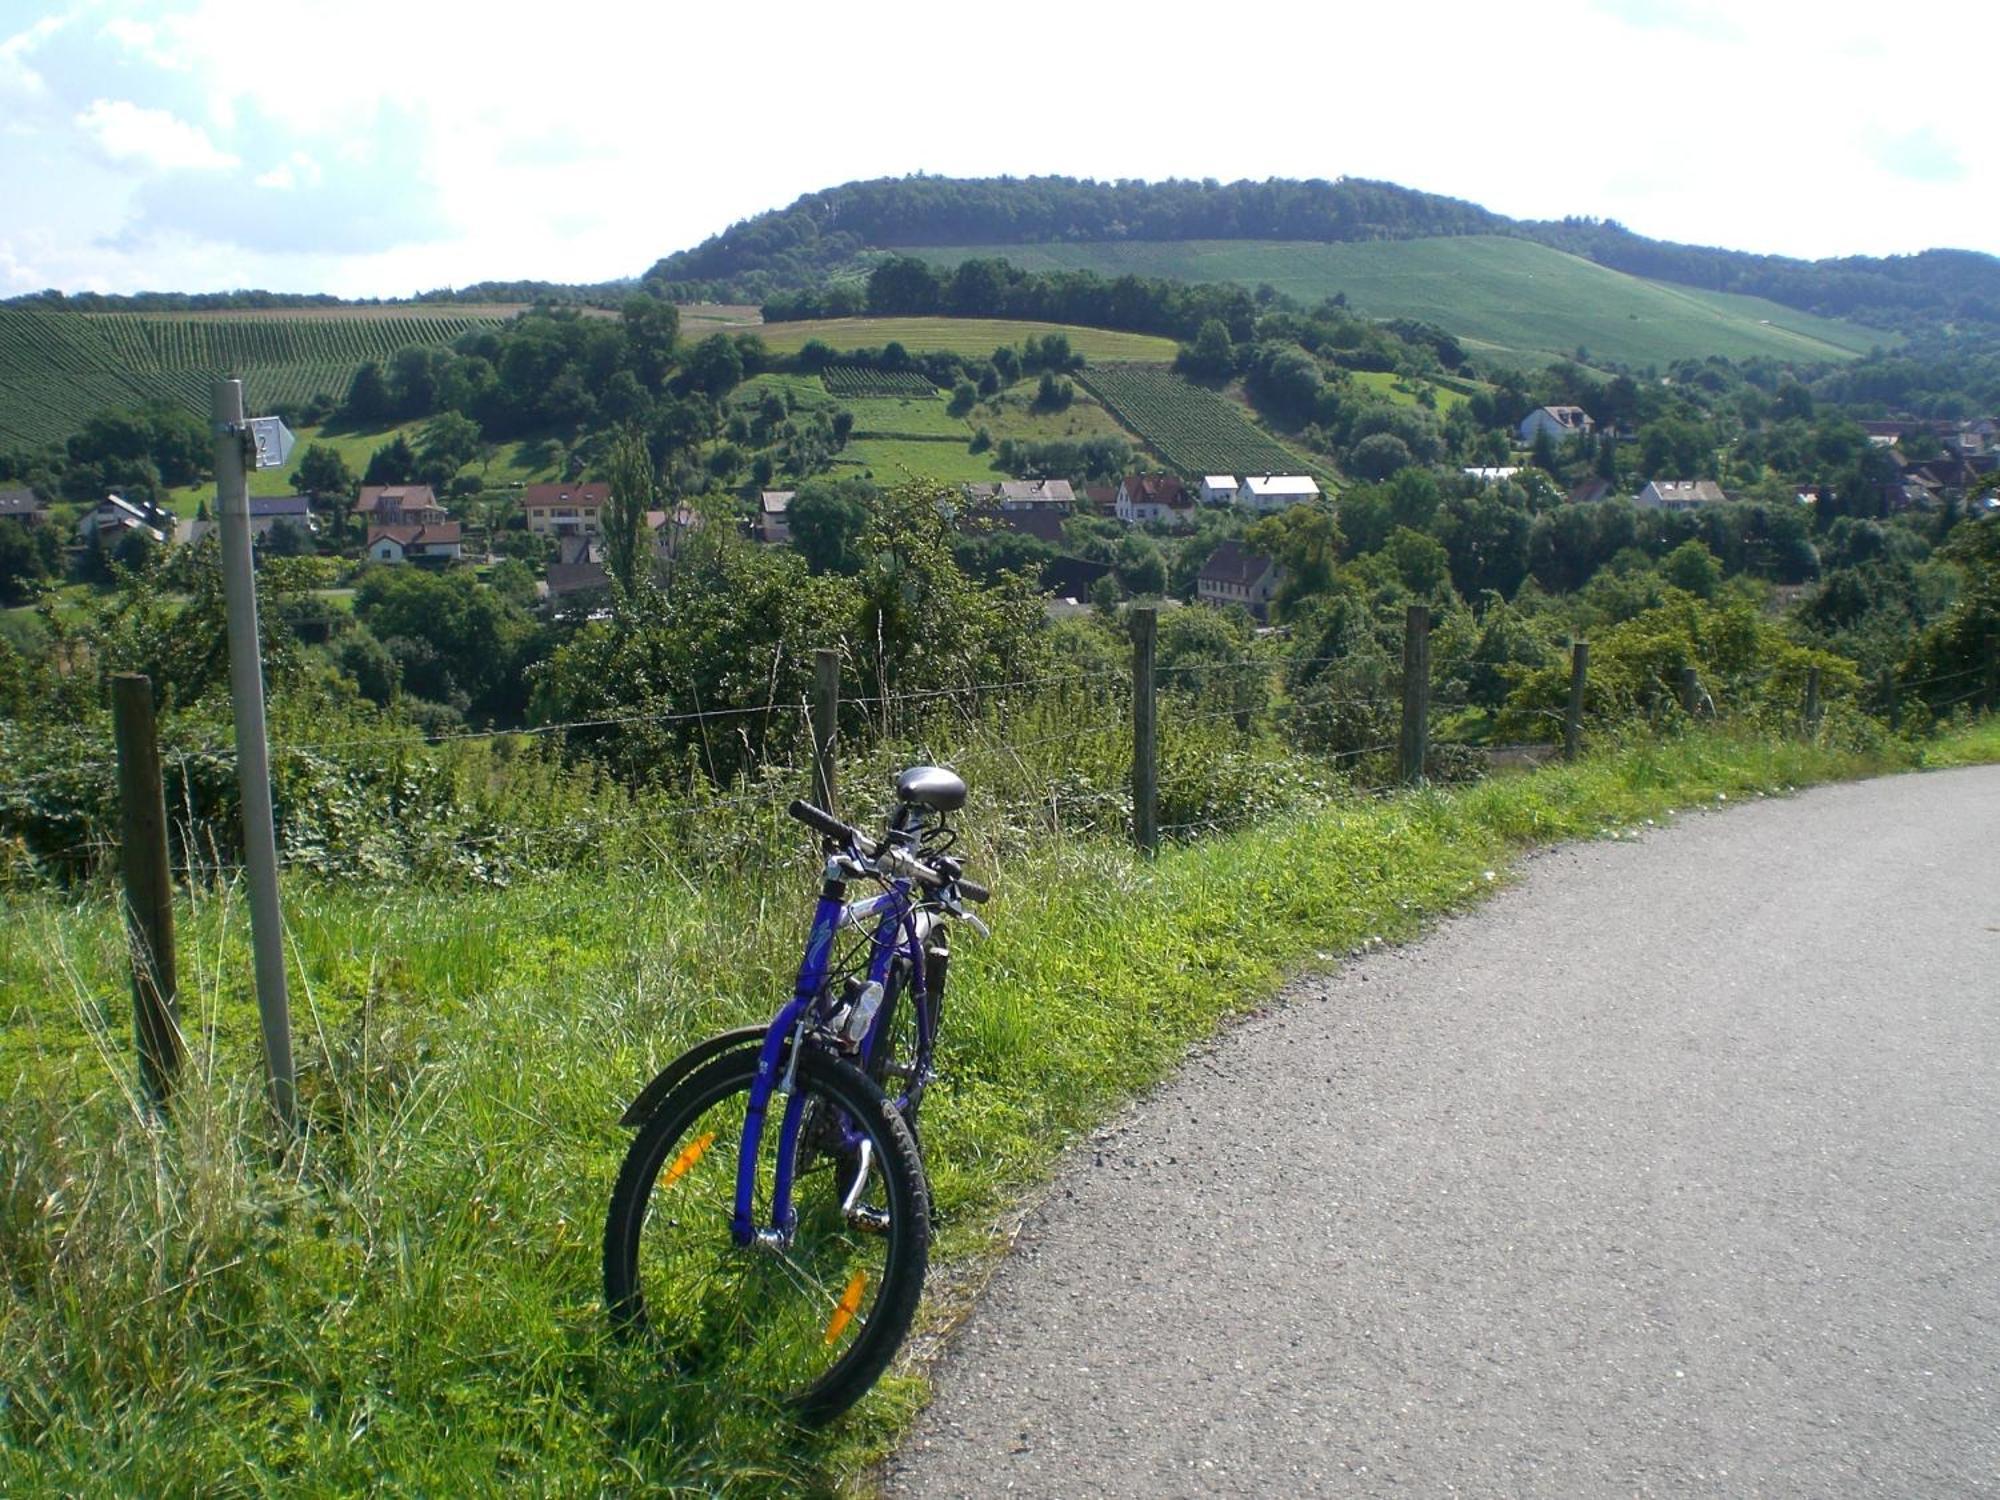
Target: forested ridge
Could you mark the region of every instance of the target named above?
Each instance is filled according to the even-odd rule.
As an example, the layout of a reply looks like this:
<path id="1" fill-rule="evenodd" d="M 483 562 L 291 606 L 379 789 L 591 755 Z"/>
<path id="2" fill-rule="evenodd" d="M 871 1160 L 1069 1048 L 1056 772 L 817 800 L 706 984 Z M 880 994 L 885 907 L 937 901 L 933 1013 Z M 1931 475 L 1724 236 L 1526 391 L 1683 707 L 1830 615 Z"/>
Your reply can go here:
<path id="1" fill-rule="evenodd" d="M 1339 242 L 1501 233 L 1529 238 L 1627 273 L 1699 288 L 1755 295 L 1810 312 L 1915 334 L 1953 323 L 2000 333 L 2000 259 L 1975 251 L 1936 249 L 1905 257 L 1847 257 L 1815 261 L 1651 240 L 1612 222 L 1578 217 L 1551 221 L 1516 221 L 1468 202 L 1373 180 L 1100 182 L 1060 177 L 963 179 L 914 176 L 855 182 L 805 195 L 787 207 L 753 217 L 653 265 L 644 280 L 665 296 L 721 295 L 759 300 L 772 292 L 810 287 L 845 269 L 864 251 L 917 246 L 1202 239 Z"/>

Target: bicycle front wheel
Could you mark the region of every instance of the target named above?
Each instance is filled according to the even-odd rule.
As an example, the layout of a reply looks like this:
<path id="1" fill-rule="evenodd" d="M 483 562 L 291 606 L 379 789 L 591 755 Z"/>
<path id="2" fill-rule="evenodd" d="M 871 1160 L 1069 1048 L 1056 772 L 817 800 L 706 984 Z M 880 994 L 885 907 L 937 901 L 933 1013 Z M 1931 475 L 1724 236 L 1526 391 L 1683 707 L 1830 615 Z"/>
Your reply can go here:
<path id="1" fill-rule="evenodd" d="M 615 1327 L 646 1340 L 679 1378 L 711 1380 L 783 1403 L 809 1423 L 830 1420 L 857 1401 L 885 1369 L 913 1319 L 928 1262 L 929 1197 L 915 1145 L 893 1107 L 862 1073 L 835 1058 L 811 1051 L 799 1057 L 795 1085 L 804 1107 L 794 1163 L 792 1232 L 738 1247 L 731 1234 L 743 1126 L 758 1054 L 748 1049 L 718 1058 L 680 1083 L 638 1131 L 614 1189 L 604 1243 L 605 1291 Z M 760 1141 L 752 1211 L 766 1229 L 786 1101 L 774 1096 Z"/>

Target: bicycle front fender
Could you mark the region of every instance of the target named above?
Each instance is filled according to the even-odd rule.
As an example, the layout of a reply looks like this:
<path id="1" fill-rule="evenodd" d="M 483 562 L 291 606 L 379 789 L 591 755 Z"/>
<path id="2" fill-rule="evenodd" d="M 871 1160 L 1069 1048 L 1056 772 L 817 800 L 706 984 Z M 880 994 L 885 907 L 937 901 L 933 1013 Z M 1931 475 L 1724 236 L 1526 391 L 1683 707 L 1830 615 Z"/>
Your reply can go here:
<path id="1" fill-rule="evenodd" d="M 769 1029 L 768 1023 L 737 1028 L 713 1036 L 683 1053 L 651 1080 L 621 1115 L 619 1122 L 623 1126 L 636 1127 L 644 1123 L 675 1086 L 697 1069 L 725 1053 L 739 1047 L 747 1047 L 754 1051 L 762 1046 Z"/>

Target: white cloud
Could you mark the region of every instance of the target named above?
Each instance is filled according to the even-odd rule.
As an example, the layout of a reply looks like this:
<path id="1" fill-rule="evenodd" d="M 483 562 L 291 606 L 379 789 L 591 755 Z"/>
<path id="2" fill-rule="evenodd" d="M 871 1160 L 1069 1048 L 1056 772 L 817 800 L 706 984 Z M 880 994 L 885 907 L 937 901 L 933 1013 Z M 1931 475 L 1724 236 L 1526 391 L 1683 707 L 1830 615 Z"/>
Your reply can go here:
<path id="1" fill-rule="evenodd" d="M 217 148 L 203 129 L 181 120 L 164 110 L 146 108 L 129 101 L 98 99 L 75 117 L 75 122 L 106 156 L 117 162 L 164 170 L 222 170 L 240 165 L 240 159 Z"/>
<path id="2" fill-rule="evenodd" d="M 294 151 L 274 167 L 254 179 L 257 186 L 286 191 L 290 191 L 305 187 L 317 187 L 323 180 L 324 173 L 315 158 L 302 151 Z"/>

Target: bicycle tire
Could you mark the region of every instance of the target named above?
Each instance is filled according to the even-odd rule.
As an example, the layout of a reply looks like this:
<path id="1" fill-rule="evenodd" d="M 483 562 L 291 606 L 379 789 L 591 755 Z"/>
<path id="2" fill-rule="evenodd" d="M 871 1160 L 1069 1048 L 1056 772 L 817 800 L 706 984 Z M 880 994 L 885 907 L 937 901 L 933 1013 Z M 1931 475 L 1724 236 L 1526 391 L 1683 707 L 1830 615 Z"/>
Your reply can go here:
<path id="1" fill-rule="evenodd" d="M 604 1286 L 613 1326 L 621 1335 L 654 1345 L 679 1378 L 717 1380 L 740 1394 L 771 1398 L 808 1425 L 824 1424 L 851 1407 L 878 1379 L 905 1337 L 918 1303 L 927 1266 L 930 1212 L 927 1185 L 914 1141 L 894 1107 L 864 1074 L 840 1060 L 815 1050 L 799 1057 L 795 1086 L 811 1112 L 847 1120 L 870 1146 L 874 1165 L 866 1206 L 883 1216 L 880 1229 L 857 1228 L 841 1211 L 841 1198 L 855 1173 L 807 1145 L 803 1128 L 794 1191 L 796 1231 L 785 1247 L 736 1247 L 730 1233 L 743 1114 L 758 1058 L 740 1050 L 716 1058 L 679 1084 L 649 1117 L 631 1144 L 612 1194 L 604 1238 Z M 757 1218 L 768 1221 L 771 1174 L 779 1144 L 783 1102 L 774 1098 L 759 1151 Z"/>

